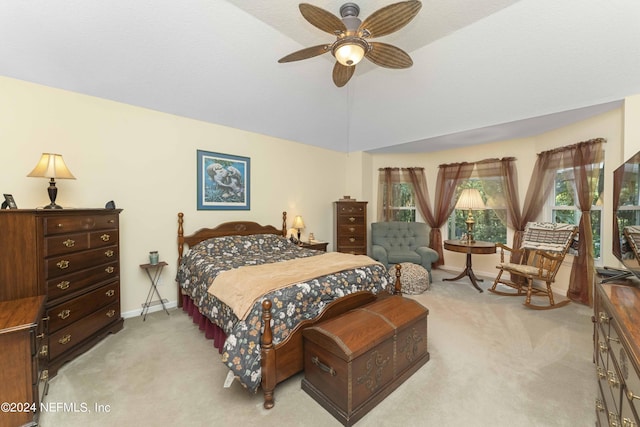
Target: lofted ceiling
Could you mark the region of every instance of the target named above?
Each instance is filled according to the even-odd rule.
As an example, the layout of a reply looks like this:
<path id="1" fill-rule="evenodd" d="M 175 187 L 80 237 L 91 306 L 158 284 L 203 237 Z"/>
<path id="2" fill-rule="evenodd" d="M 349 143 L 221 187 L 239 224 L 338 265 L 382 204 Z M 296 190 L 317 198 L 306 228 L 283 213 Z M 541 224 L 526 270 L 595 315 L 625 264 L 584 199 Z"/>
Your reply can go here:
<path id="1" fill-rule="evenodd" d="M 302 48 L 334 41 L 332 36 L 315 28 L 299 14 L 298 1 L 220 0 L 4 0 L 0 1 L 0 75 L 339 151 L 402 152 L 426 152 L 538 134 L 618 107 L 625 96 L 640 93 L 640 0 L 425 0 L 417 18 L 396 33 L 376 40 L 398 46 L 410 54 L 415 65 L 407 70 L 388 70 L 362 61 L 348 85 L 337 89 L 330 78 L 334 60 L 329 54 L 293 63 L 277 64 L 280 57 Z M 359 1 L 361 19 L 396 0 Z M 337 15 L 344 0 L 308 0 Z"/>

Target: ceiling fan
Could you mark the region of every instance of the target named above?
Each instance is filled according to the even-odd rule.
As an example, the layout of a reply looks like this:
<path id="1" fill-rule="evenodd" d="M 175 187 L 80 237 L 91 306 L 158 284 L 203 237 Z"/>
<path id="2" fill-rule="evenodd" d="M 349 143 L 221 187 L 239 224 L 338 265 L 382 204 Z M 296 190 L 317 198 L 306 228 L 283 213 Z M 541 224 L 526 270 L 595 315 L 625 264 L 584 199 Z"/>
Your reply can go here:
<path id="1" fill-rule="evenodd" d="M 284 63 L 311 58 L 329 52 L 337 59 L 333 69 L 333 80 L 337 87 L 343 87 L 354 74 L 357 63 L 364 57 L 379 66 L 396 69 L 407 68 L 413 64 L 411 57 L 401 49 L 386 43 L 369 41 L 369 39 L 383 36 L 394 32 L 403 27 L 415 17 L 421 8 L 421 1 L 411 0 L 396 3 L 386 6 L 376 11 L 363 21 L 358 18 L 359 8 L 355 3 L 346 3 L 339 8 L 342 19 L 323 9 L 306 3 L 299 4 L 300 12 L 307 21 L 321 30 L 336 36 L 336 41 L 332 43 L 319 45 L 303 49 L 292 53 L 282 58 L 277 62 Z"/>

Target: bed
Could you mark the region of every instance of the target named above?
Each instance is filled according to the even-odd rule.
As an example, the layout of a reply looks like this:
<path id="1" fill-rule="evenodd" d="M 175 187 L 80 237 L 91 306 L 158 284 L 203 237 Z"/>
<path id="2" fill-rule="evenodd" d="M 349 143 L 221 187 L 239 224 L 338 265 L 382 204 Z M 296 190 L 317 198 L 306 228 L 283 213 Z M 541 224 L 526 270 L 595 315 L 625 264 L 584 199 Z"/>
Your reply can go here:
<path id="1" fill-rule="evenodd" d="M 370 259 L 371 263 L 311 278 L 267 291 L 250 304 L 246 315 L 238 315 L 224 299 L 213 295 L 209 290 L 220 283 L 226 275 L 240 272 L 241 270 L 277 268 L 303 262 L 322 263 L 322 256 L 334 256 L 357 257 L 344 254 L 327 253 L 299 247 L 286 239 L 286 212 L 282 213 L 282 228 L 245 221 L 226 222 L 213 228 L 201 229 L 190 235 L 184 235 L 184 214 L 178 213 L 178 304 L 193 317 L 208 338 L 212 338 L 221 355 L 222 360 L 244 387 L 254 392 L 261 387 L 264 395 L 264 407 L 269 410 L 274 404 L 274 391 L 277 384 L 303 370 L 302 330 L 318 322 L 371 302 L 381 295 L 400 291 L 400 273 L 397 269 L 395 279 L 389 275 L 384 266 Z"/>

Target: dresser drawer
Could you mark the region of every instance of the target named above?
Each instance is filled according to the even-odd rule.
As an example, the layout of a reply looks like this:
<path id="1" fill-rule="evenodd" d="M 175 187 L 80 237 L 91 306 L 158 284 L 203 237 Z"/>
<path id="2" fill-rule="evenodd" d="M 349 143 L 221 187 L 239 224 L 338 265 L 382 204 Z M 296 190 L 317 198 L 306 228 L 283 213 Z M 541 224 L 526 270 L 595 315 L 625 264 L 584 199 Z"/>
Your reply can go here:
<path id="1" fill-rule="evenodd" d="M 357 215 L 364 216 L 366 209 L 366 205 L 362 203 L 340 203 L 338 207 L 337 212 L 339 216 L 346 215 Z"/>
<path id="2" fill-rule="evenodd" d="M 114 214 L 96 215 L 62 216 L 58 217 L 48 217 L 44 218 L 44 231 L 45 235 L 49 235 L 85 231 L 104 229 L 116 229 L 118 226 L 118 213 L 112 213 Z"/>
<path id="3" fill-rule="evenodd" d="M 79 321 L 72 324 L 56 332 L 49 334 L 49 350 L 50 358 L 55 358 L 68 350 L 72 349 L 83 341 L 110 323 L 120 318 L 120 310 L 119 303 L 117 301 L 109 305 L 100 309 Z"/>
<path id="4" fill-rule="evenodd" d="M 102 307 L 111 303 L 119 300 L 119 282 L 117 281 L 99 288 L 74 299 L 50 308 L 46 311 L 49 318 L 49 334 L 69 325 Z"/>
<path id="5" fill-rule="evenodd" d="M 365 221 L 365 217 L 362 215 L 339 215 L 337 218 L 337 226 L 341 228 L 347 228 L 345 227 L 355 226 L 364 227 Z"/>
<path id="6" fill-rule="evenodd" d="M 363 235 L 358 235 L 352 234 L 354 235 L 342 235 L 338 237 L 338 245 L 341 247 L 361 247 L 366 245 L 366 240 Z"/>
<path id="7" fill-rule="evenodd" d="M 91 267 L 111 262 L 118 260 L 118 245 L 77 253 L 54 257 L 46 260 L 45 265 L 45 275 L 47 279 L 57 277 L 79 271 Z"/>
<path id="8" fill-rule="evenodd" d="M 119 276 L 119 264 L 115 259 L 113 262 L 88 269 L 75 273 L 48 280 L 47 285 L 48 299 L 49 303 L 57 299 L 71 294 L 91 285 L 112 280 Z"/>
<path id="9" fill-rule="evenodd" d="M 89 248 L 89 237 L 87 233 L 78 233 L 76 234 L 69 234 L 45 238 L 45 257 L 47 257 L 81 251 Z"/>

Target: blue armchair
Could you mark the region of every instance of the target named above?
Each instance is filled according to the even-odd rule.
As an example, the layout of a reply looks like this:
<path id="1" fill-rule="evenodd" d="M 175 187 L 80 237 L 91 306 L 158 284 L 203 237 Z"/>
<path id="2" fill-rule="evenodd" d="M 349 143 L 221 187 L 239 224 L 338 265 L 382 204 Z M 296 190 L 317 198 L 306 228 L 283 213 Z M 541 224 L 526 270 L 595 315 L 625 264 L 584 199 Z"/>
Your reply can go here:
<path id="1" fill-rule="evenodd" d="M 439 256 L 437 252 L 429 247 L 429 229 L 426 223 L 393 221 L 391 222 L 380 222 L 371 224 L 372 258 L 382 263 L 388 268 L 390 265 L 405 262 L 409 262 L 420 265 L 427 270 L 431 280 L 431 267 L 432 263 L 438 260 Z"/>

